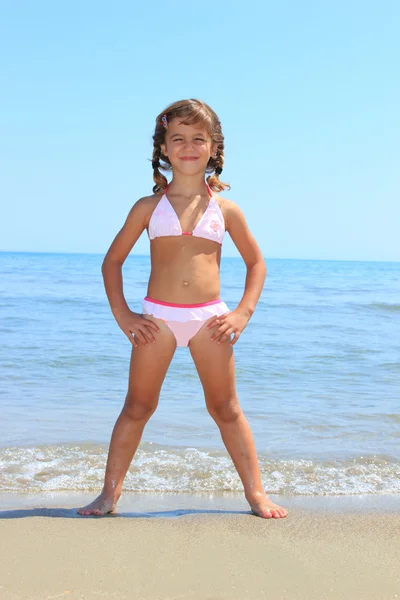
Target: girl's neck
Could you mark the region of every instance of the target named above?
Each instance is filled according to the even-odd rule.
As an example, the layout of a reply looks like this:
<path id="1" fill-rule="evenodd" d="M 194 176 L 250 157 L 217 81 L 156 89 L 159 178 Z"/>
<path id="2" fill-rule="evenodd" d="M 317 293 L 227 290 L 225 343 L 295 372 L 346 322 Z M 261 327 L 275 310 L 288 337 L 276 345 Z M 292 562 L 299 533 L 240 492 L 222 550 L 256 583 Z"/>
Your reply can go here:
<path id="1" fill-rule="evenodd" d="M 207 193 L 207 187 L 203 173 L 198 176 L 178 176 L 174 176 L 168 186 L 168 192 L 174 194 L 179 195 L 185 197 L 191 197 L 202 194 Z"/>

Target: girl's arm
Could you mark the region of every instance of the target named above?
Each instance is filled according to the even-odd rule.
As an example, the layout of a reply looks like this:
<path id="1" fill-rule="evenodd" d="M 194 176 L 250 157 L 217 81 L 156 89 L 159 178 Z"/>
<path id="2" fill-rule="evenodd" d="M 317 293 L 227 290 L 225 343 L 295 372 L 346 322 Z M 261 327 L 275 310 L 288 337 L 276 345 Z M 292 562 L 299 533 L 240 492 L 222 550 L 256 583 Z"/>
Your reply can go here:
<path id="1" fill-rule="evenodd" d="M 249 230 L 244 215 L 238 206 L 231 202 L 229 202 L 227 213 L 227 230 L 245 263 L 247 268 L 244 294 L 236 310 L 243 313 L 249 320 L 253 313 L 262 291 L 266 276 L 266 264 L 259 247 L 256 241 Z"/>
<path id="2" fill-rule="evenodd" d="M 259 248 L 247 225 L 244 215 L 238 206 L 232 202 L 225 200 L 222 208 L 224 215 L 226 228 L 245 263 L 247 270 L 244 293 L 236 309 L 226 315 L 213 319 L 208 326 L 209 330 L 218 326 L 211 338 L 214 342 L 221 343 L 231 339 L 232 333 L 234 337 L 229 344 L 234 345 L 247 324 L 253 313 L 262 291 L 266 275 L 266 264 Z"/>
<path id="3" fill-rule="evenodd" d="M 128 255 L 147 225 L 148 217 L 152 209 L 153 197 L 146 197 L 137 201 L 130 211 L 122 228 L 118 233 L 112 243 L 102 263 L 102 273 L 106 292 L 112 312 L 118 323 L 121 316 L 130 312 L 130 310 L 124 296 L 123 291 L 122 266 Z"/>

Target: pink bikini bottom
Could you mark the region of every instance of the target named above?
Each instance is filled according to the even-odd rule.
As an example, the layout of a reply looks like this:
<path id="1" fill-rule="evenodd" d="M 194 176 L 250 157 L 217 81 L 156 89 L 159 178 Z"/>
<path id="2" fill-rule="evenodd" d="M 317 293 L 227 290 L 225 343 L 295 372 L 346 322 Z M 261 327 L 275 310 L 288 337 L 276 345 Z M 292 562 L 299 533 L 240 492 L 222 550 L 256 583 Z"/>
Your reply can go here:
<path id="1" fill-rule="evenodd" d="M 230 312 L 226 304 L 220 300 L 216 300 L 200 304 L 174 304 L 164 302 L 147 297 L 145 297 L 142 303 L 143 314 L 151 315 L 159 319 L 163 320 L 173 333 L 176 339 L 177 346 L 188 346 L 191 338 L 196 334 L 205 322 L 212 317 L 221 315 Z"/>

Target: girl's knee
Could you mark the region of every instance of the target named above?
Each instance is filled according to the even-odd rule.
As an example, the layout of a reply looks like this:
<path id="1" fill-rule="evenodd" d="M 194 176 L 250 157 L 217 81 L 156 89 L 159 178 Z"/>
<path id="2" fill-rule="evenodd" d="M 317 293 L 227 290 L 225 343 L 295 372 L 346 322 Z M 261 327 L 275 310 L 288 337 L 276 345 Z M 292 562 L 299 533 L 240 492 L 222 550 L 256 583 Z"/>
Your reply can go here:
<path id="1" fill-rule="evenodd" d="M 158 404 L 158 397 L 148 396 L 128 391 L 123 409 L 123 413 L 129 418 L 136 421 L 148 420 L 155 411 Z"/>
<path id="2" fill-rule="evenodd" d="M 215 421 L 230 422 L 235 421 L 239 417 L 242 412 L 239 402 L 238 398 L 235 396 L 226 398 L 226 397 L 221 398 L 216 397 L 212 398 L 209 397 L 206 399 L 207 409 L 210 414 Z"/>

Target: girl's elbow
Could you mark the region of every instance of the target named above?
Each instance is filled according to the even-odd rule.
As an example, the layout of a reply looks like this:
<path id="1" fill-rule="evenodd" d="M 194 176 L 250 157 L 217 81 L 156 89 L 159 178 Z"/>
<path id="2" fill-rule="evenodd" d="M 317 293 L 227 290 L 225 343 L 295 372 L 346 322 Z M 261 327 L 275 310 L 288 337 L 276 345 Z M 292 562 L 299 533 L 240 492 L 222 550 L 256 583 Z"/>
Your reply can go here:
<path id="1" fill-rule="evenodd" d="M 260 258 L 253 262 L 247 263 L 247 270 L 257 272 L 258 276 L 262 276 L 265 278 L 267 274 L 267 270 L 266 263 L 263 257 Z"/>
<path id="2" fill-rule="evenodd" d="M 107 253 L 103 260 L 101 267 L 101 271 L 103 275 L 110 265 L 116 265 L 121 268 L 123 263 L 108 253 Z"/>
<path id="3" fill-rule="evenodd" d="M 262 278 L 265 280 L 267 275 L 267 267 L 265 259 L 263 257 L 259 260 L 258 264 L 259 272 Z"/>
<path id="4" fill-rule="evenodd" d="M 102 262 L 101 269 L 102 274 L 104 275 L 104 272 L 108 265 L 110 261 L 109 255 L 107 254 L 106 254 Z"/>
<path id="5" fill-rule="evenodd" d="M 263 272 L 266 277 L 267 273 L 267 266 L 264 257 L 260 256 L 256 264 L 258 264 L 257 265 L 261 272 Z"/>

